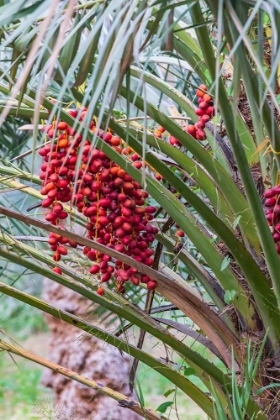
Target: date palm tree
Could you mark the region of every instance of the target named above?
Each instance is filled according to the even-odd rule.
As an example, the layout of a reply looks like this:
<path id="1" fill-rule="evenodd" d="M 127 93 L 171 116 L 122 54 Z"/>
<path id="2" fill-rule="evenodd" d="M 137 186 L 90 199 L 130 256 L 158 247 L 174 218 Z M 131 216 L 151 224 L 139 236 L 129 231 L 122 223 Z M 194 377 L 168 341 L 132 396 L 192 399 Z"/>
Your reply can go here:
<path id="1" fill-rule="evenodd" d="M 0 170 L 2 188 L 14 188 L 39 200 L 44 198 L 39 191 L 42 180 L 38 176 L 36 150 L 49 141 L 42 126 L 63 122 L 75 130 L 81 140 L 76 169 L 81 165 L 83 147 L 100 150 L 150 195 L 144 204 L 157 209 L 151 224 L 158 231 L 151 247 L 155 251 L 152 267 L 99 241 L 80 234 L 87 221 L 83 214 L 66 205 L 71 221 L 68 225 L 58 226 L 42 220 L 41 210 L 34 216 L 1 206 L 2 224 L 0 257 L 31 270 L 95 305 L 95 314 L 102 310 L 111 321 L 102 327 L 92 320 L 92 312 L 71 311 L 56 301 L 52 306 L 45 298 L 39 299 L 4 282 L 0 283 L 1 292 L 37 308 L 80 333 L 98 338 L 134 358 L 129 380 L 131 390 L 134 385 L 138 361 L 160 373 L 192 400 L 212 419 L 275 419 L 279 417 L 278 391 L 279 374 L 280 310 L 278 207 L 280 154 L 279 109 L 279 39 L 277 25 L 280 7 L 276 0 L 138 1 L 34 1 L 30 4 L 17 0 L 0 7 L 1 41 L 1 124 L 10 115 L 31 120 L 20 129 L 33 130 L 33 144 L 29 151 L 16 157 L 19 163 L 32 154 L 32 166 L 29 171 L 2 159 Z M 88 388 L 95 395 L 93 390 L 118 401 L 121 406 L 147 419 L 167 418 L 163 414 L 174 401 L 169 401 L 158 409 L 146 407 L 140 394 L 137 400 L 78 372 L 25 351 L 2 340 L 1 348 L 30 359 Z M 114 278 L 101 292 L 98 275 L 89 275 L 89 262 L 82 254 L 80 246 L 105 254 L 153 280 L 128 287 L 123 295 L 116 290 Z M 64 262 L 54 261 L 45 242 L 50 232 L 63 236 L 80 245 L 69 252 Z M 157 339 L 166 352 L 166 358 L 160 359 L 142 349 L 146 333 Z M 194 136 L 193 125 L 201 120 L 202 96 L 211 108 L 210 117 L 201 128 L 204 134 Z M 131 149 L 141 164 L 137 166 L 129 156 L 105 139 L 104 133 L 114 134 L 122 148 Z M 207 352 L 202 354 L 195 351 L 188 340 L 179 338 L 179 332 L 197 341 Z M 139 328 L 139 337 L 137 345 L 130 339 L 133 326 Z M 24 237 L 12 234 L 18 225 L 30 232 Z M 63 274 L 52 270 L 57 266 Z"/>

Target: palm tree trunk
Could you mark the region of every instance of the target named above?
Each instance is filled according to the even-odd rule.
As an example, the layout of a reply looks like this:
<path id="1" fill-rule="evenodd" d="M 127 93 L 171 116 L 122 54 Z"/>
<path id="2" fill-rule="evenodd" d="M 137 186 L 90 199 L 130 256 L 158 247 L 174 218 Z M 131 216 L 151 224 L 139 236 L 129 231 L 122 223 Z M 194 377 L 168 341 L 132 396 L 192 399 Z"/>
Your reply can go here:
<path id="1" fill-rule="evenodd" d="M 46 318 L 51 334 L 49 346 L 49 359 L 56 363 L 86 376 L 127 395 L 131 394 L 129 388 L 129 373 L 131 361 L 128 355 L 121 354 L 119 350 L 57 319 L 47 315 Z M 76 420 L 140 420 L 139 416 L 119 406 L 115 401 L 76 382 L 68 379 L 53 371 L 45 371 L 43 377 L 44 385 L 53 389 L 55 396 L 55 406 L 67 419 Z M 43 296 L 47 302 L 71 313 L 92 321 L 92 312 L 94 308 L 89 302 L 76 293 L 45 278 Z M 94 322 L 99 324 L 98 319 Z"/>

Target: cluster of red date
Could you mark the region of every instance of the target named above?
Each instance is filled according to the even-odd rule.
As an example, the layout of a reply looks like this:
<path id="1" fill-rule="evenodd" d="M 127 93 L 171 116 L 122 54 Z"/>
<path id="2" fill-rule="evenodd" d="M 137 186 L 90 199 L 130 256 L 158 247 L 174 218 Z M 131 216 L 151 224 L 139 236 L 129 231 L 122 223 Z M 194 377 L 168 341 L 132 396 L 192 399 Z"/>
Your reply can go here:
<path id="1" fill-rule="evenodd" d="M 194 111 L 199 117 L 199 121 L 193 125 L 188 125 L 185 130 L 191 135 L 198 141 L 202 141 L 206 139 L 206 134 L 204 130 L 206 123 L 210 121 L 213 116 L 215 115 L 215 111 L 212 98 L 207 92 L 207 87 L 204 85 L 200 85 L 198 89 L 196 90 L 196 94 L 198 98 L 198 108 Z"/>
<path id="2" fill-rule="evenodd" d="M 144 204 L 149 195 L 132 177 L 106 156 L 104 152 L 93 147 L 89 141 L 82 142 L 82 137 L 64 122 L 55 122 L 50 126 L 45 126 L 44 130 L 47 136 L 51 141 L 39 150 L 39 154 L 45 160 L 41 167 L 40 178 L 42 182 L 41 194 L 47 197 L 42 202 L 42 207 L 49 209 L 45 216 L 46 220 L 57 226 L 62 225 L 62 221 L 68 217 L 68 213 L 64 210 L 63 203 L 69 203 L 86 217 L 87 221 L 86 228 L 88 238 L 128 256 L 148 266 L 152 266 L 153 262 L 151 246 L 159 229 L 149 224 L 157 208 Z M 84 247 L 83 252 L 93 264 L 89 270 L 91 274 L 97 275 L 101 283 L 108 282 L 113 276 L 116 281 L 116 288 L 121 293 L 125 293 L 125 283 L 129 281 L 136 286 L 141 282 L 146 283 L 148 290 L 156 289 L 157 283 L 147 275 L 140 274 L 137 269 L 98 251 Z M 110 132 L 99 130 L 98 136 L 120 153 L 128 156 L 139 169 L 142 165 L 137 154 L 133 153 L 131 149 L 122 147 L 122 140 Z M 50 247 L 54 252 L 53 257 L 54 261 L 59 261 L 61 257 L 67 255 L 69 247 L 77 248 L 77 243 L 57 234 L 51 233 L 48 240 Z M 79 116 L 77 110 L 69 110 L 70 115 L 75 118 L 78 116 L 80 121 L 86 116 L 86 109 Z M 96 292 L 100 295 L 104 295 L 104 290 L 101 285 Z M 96 131 L 94 120 L 92 121 L 91 130 Z M 59 267 L 55 267 L 54 272 L 62 274 Z M 78 168 L 79 157 L 81 153 L 81 160 Z"/>
<path id="3" fill-rule="evenodd" d="M 265 201 L 265 206 L 268 208 L 265 212 L 265 216 L 270 227 L 271 232 L 275 243 L 278 254 L 280 255 L 280 186 L 275 186 L 274 188 L 266 190 L 264 193 Z"/>
<path id="4" fill-rule="evenodd" d="M 208 90 L 206 86 L 203 84 L 198 87 L 196 91 L 196 95 L 198 98 L 198 108 L 196 108 L 195 112 L 199 117 L 199 121 L 193 125 L 190 124 L 186 126 L 185 131 L 197 140 L 202 141 L 206 139 L 206 133 L 204 130 L 206 123 L 210 121 L 213 117 L 215 115 L 215 111 L 212 98 L 207 92 Z M 173 136 L 169 136 L 169 142 L 172 146 L 176 146 L 181 147 L 182 145 L 177 138 Z M 155 133 L 155 137 L 161 138 L 166 130 L 161 126 L 159 126 Z"/>

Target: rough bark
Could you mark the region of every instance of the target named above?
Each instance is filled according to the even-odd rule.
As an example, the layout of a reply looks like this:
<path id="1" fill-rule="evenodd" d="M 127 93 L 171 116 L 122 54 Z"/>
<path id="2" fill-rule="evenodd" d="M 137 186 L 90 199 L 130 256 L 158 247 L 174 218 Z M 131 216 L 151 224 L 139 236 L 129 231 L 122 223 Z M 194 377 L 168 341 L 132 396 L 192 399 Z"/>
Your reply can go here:
<path id="1" fill-rule="evenodd" d="M 49 359 L 61 365 L 84 375 L 127 395 L 131 395 L 129 388 L 129 373 L 131 362 L 129 355 L 119 353 L 119 350 L 53 317 L 47 315 L 46 319 L 51 332 L 51 337 L 49 345 Z M 141 417 L 124 408 L 118 406 L 117 402 L 94 391 L 76 382 L 63 377 L 52 371 L 44 371 L 43 382 L 45 386 L 52 388 L 55 394 L 55 404 L 59 412 L 59 419 L 63 412 L 63 419 L 72 420 L 140 420 Z M 92 315 L 93 307 L 90 302 L 68 289 L 46 279 L 44 285 L 43 298 L 49 303 L 76 315 L 93 322 Z M 99 325 L 97 318 L 95 322 Z"/>

